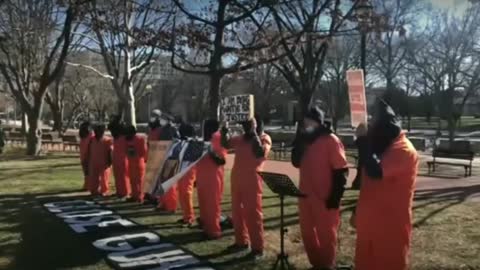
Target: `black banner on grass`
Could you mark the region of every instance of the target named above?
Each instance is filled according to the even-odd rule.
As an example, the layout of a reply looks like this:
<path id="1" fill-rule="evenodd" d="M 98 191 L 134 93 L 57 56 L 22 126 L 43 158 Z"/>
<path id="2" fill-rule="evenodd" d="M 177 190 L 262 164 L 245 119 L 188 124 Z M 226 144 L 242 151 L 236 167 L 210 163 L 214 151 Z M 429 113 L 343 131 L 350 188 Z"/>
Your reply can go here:
<path id="1" fill-rule="evenodd" d="M 107 262 L 115 269 L 122 270 L 126 269 L 131 270 L 155 270 L 184 269 L 209 270 L 214 269 L 207 264 L 194 257 L 194 255 L 170 243 L 157 234 L 148 230 L 140 225 L 120 216 L 112 210 L 95 202 L 86 200 L 70 200 L 45 203 L 44 207 L 50 212 L 62 220 L 77 234 L 94 237 L 92 244 L 96 249 L 104 253 Z M 133 231 L 134 227 L 139 230 Z"/>

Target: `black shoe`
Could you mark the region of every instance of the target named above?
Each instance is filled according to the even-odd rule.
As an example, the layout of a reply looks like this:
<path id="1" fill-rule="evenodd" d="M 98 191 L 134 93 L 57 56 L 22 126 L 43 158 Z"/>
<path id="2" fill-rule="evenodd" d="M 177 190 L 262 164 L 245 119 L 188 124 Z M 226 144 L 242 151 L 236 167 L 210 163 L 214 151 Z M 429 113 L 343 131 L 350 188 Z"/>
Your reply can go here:
<path id="1" fill-rule="evenodd" d="M 254 251 L 252 250 L 247 257 L 255 262 L 257 262 L 263 260 L 265 256 L 264 257 L 264 252 L 262 251 Z"/>
<path id="2" fill-rule="evenodd" d="M 228 246 L 226 249 L 226 251 L 234 253 L 241 252 L 249 249 L 249 245 L 248 244 L 246 245 L 242 245 L 235 244 Z"/>

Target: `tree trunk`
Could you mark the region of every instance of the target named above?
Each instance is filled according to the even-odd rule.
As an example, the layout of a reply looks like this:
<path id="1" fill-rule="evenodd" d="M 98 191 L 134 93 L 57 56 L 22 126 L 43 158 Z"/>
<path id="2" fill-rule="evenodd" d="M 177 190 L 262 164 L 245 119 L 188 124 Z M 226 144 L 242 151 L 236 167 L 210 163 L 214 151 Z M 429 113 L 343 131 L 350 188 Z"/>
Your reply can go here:
<path id="1" fill-rule="evenodd" d="M 40 118 L 39 120 L 40 111 L 39 110 L 34 108 L 31 112 L 28 113 L 28 121 L 29 127 L 28 132 L 26 137 L 27 141 L 27 155 L 32 156 L 37 156 L 40 154 L 41 146 Z"/>
<path id="2" fill-rule="evenodd" d="M 136 116 L 135 103 L 134 90 L 133 86 L 130 82 L 125 90 L 126 99 L 123 103 L 124 120 L 127 125 L 131 125 L 136 126 Z"/>
<path id="3" fill-rule="evenodd" d="M 218 73 L 213 73 L 210 77 L 209 99 L 208 116 L 210 119 L 214 119 L 219 120 L 219 111 L 220 95 L 220 91 L 221 75 L 217 74 Z"/>
<path id="4" fill-rule="evenodd" d="M 64 112 L 63 108 L 59 108 L 54 106 L 51 106 L 51 110 L 53 118 L 53 126 L 52 130 L 58 132 L 61 137 L 63 130 L 63 124 Z"/>
<path id="5" fill-rule="evenodd" d="M 26 136 L 29 127 L 28 122 L 28 116 L 24 111 L 22 107 L 22 109 L 21 124 L 21 131 L 22 135 Z"/>
<path id="6" fill-rule="evenodd" d="M 304 90 L 299 98 L 300 102 L 300 117 L 303 118 L 306 113 L 309 109 L 312 103 L 312 92 L 310 91 Z"/>

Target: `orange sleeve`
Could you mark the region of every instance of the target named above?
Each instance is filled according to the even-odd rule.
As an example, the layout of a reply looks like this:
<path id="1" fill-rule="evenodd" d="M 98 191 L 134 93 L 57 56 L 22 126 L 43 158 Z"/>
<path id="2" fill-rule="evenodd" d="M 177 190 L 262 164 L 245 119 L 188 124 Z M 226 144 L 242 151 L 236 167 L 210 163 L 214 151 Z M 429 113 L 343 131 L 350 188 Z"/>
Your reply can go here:
<path id="1" fill-rule="evenodd" d="M 334 137 L 332 137 L 332 139 L 328 142 L 330 150 L 329 153 L 330 160 L 330 164 L 334 170 L 336 169 L 340 169 L 347 168 L 348 164 L 343 144 L 342 143 L 338 138 Z"/>

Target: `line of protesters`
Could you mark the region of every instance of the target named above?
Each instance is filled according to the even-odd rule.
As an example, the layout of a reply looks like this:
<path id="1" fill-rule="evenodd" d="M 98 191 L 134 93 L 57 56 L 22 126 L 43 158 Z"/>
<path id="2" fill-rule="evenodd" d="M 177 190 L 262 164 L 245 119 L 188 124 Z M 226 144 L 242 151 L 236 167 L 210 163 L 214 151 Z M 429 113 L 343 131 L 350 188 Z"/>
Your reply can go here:
<path id="1" fill-rule="evenodd" d="M 408 256 L 411 240 L 412 204 L 418 164 L 418 157 L 416 151 L 403 132 L 394 111 L 383 101 L 379 99 L 369 126 L 361 124 L 356 131 L 359 160 L 354 186 L 360 189 L 359 199 L 349 222 L 357 231 L 355 259 L 355 270 L 408 270 Z M 203 126 L 203 140 L 210 143 L 208 154 L 172 188 L 158 199 L 146 194 L 147 199 L 156 201 L 158 210 L 168 213 L 175 213 L 178 200 L 184 216 L 179 222 L 191 226 L 195 219 L 192 200 L 194 187 L 196 185 L 200 216 L 198 221 L 207 239 L 219 239 L 222 235 L 221 216 L 221 204 L 224 186 L 224 168 L 228 149 L 234 149 L 235 157 L 231 175 L 231 204 L 235 241 L 227 250 L 234 252 L 251 249 L 249 256 L 255 260 L 262 259 L 264 252 L 264 233 L 262 204 L 263 182 L 257 172 L 262 170 L 272 145 L 271 137 L 263 131 L 263 121 L 258 117 L 242 123 L 243 135 L 231 136 L 227 126 L 221 127 L 217 120 L 205 120 Z M 300 172 L 299 190 L 307 196 L 298 201 L 301 234 L 308 259 L 313 269 L 334 269 L 336 263 L 337 235 L 340 224 L 340 208 L 348 177 L 348 166 L 343 144 L 332 131 L 321 110 L 313 106 L 306 113 L 297 131 L 291 155 L 292 163 Z M 143 185 L 148 142 L 136 134 L 134 126 L 124 127 L 115 120 L 109 126 L 114 142 L 104 136 L 104 126 L 96 125 L 92 134 L 85 124 L 80 128 L 81 144 L 81 159 L 85 174 L 85 187 L 94 195 L 108 195 L 108 180 L 112 164 L 117 195 L 140 203 L 144 202 Z M 157 109 L 152 115 L 147 141 L 181 139 L 187 141 L 195 138 L 194 127 L 184 123 L 179 128 L 180 134 Z"/>

